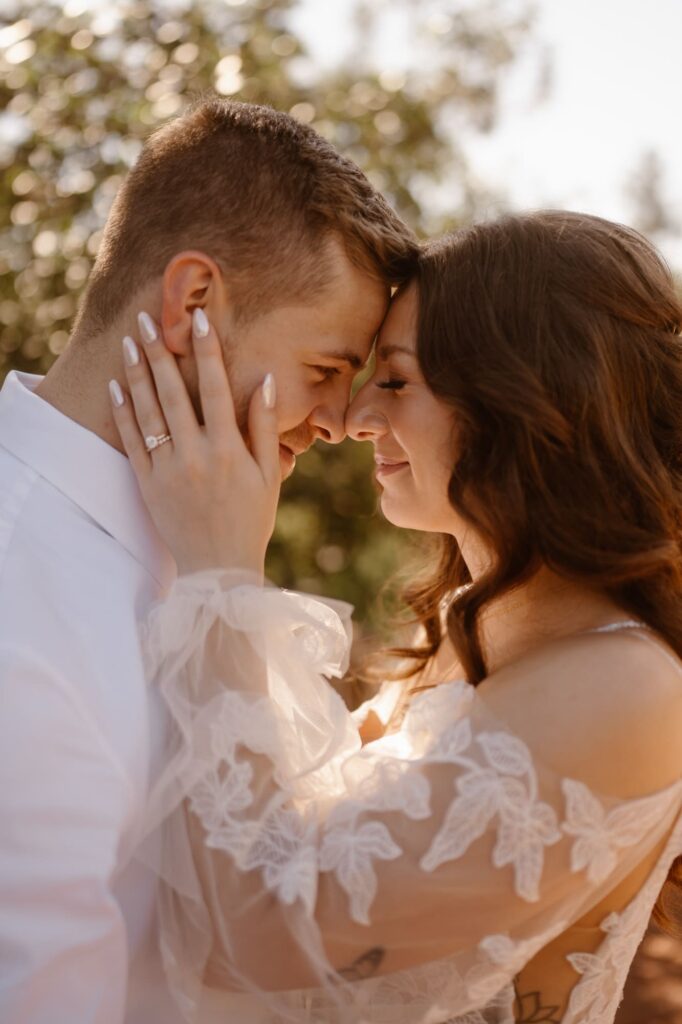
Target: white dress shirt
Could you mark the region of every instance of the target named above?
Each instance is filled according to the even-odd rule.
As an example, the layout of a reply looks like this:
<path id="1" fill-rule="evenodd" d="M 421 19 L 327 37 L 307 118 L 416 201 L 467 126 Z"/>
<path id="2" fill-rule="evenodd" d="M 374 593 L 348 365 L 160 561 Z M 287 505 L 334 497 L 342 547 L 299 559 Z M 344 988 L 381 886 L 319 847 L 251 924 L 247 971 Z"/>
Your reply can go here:
<path id="1" fill-rule="evenodd" d="M 41 377 L 12 372 L 0 392 L 0 1021 L 7 1024 L 176 1024 L 181 1018 L 166 990 L 157 947 L 154 880 L 142 865 L 131 859 L 131 838 L 143 815 L 157 713 L 140 662 L 136 622 L 172 582 L 176 569 L 144 506 L 131 467 L 123 455 L 33 393 Z"/>

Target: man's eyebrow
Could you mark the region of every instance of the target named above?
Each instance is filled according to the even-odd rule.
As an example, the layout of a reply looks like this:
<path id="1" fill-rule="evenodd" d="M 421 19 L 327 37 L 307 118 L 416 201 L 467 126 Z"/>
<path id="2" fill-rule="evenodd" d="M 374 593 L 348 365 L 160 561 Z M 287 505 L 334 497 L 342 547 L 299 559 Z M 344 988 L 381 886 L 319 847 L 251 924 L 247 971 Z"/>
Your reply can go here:
<path id="1" fill-rule="evenodd" d="M 355 370 L 359 370 L 364 367 L 365 363 L 356 353 L 351 350 L 328 352 L 323 353 L 324 358 L 335 360 L 348 363 L 351 368 Z"/>
<path id="2" fill-rule="evenodd" d="M 393 354 L 399 353 L 408 355 L 416 359 L 416 352 L 411 348 L 397 344 L 387 344 L 378 346 L 376 353 L 379 358 L 384 359 Z"/>

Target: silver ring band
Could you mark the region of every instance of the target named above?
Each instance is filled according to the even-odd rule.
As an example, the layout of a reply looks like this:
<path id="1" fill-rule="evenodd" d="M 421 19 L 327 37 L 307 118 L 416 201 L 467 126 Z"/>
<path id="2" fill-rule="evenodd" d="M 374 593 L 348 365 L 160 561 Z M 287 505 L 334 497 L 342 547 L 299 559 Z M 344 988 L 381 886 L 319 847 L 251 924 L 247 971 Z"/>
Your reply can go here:
<path id="1" fill-rule="evenodd" d="M 170 434 L 156 435 L 152 435 L 145 438 L 145 448 L 148 453 L 154 450 L 167 442 L 173 440 Z"/>

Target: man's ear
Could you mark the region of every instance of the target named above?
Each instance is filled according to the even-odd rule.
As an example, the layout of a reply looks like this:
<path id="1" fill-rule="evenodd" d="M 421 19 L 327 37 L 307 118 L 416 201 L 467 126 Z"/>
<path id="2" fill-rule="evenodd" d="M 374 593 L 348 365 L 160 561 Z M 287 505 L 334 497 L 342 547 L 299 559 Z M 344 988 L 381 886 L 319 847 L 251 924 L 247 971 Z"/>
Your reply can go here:
<path id="1" fill-rule="evenodd" d="M 222 322 L 227 308 L 227 301 L 222 273 L 213 259 L 201 251 L 185 250 L 173 257 L 166 266 L 162 281 L 162 297 L 161 324 L 167 347 L 177 356 L 188 356 L 192 354 L 192 312 L 197 307 L 201 307 L 215 327 Z"/>

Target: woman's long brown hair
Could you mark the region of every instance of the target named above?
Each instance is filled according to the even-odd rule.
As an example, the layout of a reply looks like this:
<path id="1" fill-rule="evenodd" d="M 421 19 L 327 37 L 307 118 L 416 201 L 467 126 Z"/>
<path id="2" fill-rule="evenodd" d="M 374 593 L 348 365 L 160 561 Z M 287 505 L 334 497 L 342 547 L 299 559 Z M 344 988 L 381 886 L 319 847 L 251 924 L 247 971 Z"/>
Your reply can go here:
<path id="1" fill-rule="evenodd" d="M 446 629 L 470 682 L 476 686 L 487 674 L 478 627 L 480 613 L 489 602 L 529 579 L 540 565 L 610 596 L 623 610 L 652 627 L 682 659 L 682 308 L 667 266 L 649 242 L 632 229 L 596 217 L 560 211 L 541 211 L 468 227 L 425 247 L 418 269 L 419 314 L 417 355 L 429 388 L 456 409 L 458 454 L 448 488 L 452 507 L 477 530 L 494 554 L 490 570 L 472 582 L 453 537 L 443 536 L 438 569 L 406 590 L 404 597 L 425 629 L 426 643 L 398 651 L 419 668 L 437 652 Z M 682 857 L 677 857 L 654 914 L 657 922 L 675 929 L 666 909 L 682 891 Z M 454 594 L 443 627 L 442 604 Z"/>

